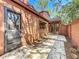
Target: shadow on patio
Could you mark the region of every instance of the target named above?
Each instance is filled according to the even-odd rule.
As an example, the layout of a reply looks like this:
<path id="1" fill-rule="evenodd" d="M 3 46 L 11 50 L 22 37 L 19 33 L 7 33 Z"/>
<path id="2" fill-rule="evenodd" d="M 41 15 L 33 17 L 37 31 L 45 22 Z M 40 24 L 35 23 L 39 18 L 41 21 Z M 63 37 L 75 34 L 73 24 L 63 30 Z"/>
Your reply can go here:
<path id="1" fill-rule="evenodd" d="M 73 54 L 77 52 L 74 48 L 73 50 L 69 41 L 67 43 L 67 38 L 66 40 L 65 36 L 60 35 L 56 35 L 50 34 L 44 38 L 43 41 L 36 46 L 23 47 L 16 49 L 16 50 L 6 54 L 0 57 L 0 59 L 12 59 L 10 58 L 17 59 L 74 59 L 75 58 L 76 59 L 77 58 L 76 55 Z M 71 50 L 72 48 L 72 52 Z"/>

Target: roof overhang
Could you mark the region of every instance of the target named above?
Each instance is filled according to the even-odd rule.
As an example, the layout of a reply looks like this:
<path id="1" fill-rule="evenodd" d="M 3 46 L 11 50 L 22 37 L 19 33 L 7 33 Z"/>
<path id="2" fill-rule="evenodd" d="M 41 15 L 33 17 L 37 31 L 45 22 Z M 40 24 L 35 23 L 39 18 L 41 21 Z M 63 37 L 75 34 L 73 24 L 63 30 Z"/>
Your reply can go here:
<path id="1" fill-rule="evenodd" d="M 37 13 L 32 9 L 30 8 L 24 3 L 18 0 L 5 0 L 9 2 L 10 1 L 11 1 L 19 5 L 32 13 L 38 16 L 44 20 L 48 22 L 50 21 Z"/>

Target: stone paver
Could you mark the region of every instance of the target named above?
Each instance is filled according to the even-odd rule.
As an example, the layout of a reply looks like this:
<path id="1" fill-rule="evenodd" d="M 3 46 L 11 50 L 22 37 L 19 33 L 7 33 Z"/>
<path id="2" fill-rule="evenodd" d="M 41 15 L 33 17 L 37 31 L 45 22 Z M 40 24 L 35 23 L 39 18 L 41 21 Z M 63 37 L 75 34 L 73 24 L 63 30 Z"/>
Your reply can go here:
<path id="1" fill-rule="evenodd" d="M 0 59 L 26 59 L 26 58 L 30 53 L 30 52 L 26 47 L 23 47 L 19 48 L 14 51 L 7 53 L 4 55 L 0 57 Z"/>
<path id="2" fill-rule="evenodd" d="M 49 35 L 48 38 L 48 40 L 47 38 L 44 42 L 43 41 L 41 45 L 40 43 L 37 47 L 33 48 L 35 47 L 29 48 L 23 47 L 16 49 L 16 50 L 6 54 L 0 57 L 0 59 L 66 59 L 66 55 L 64 46 L 64 42 L 66 42 L 66 40 L 64 36 L 58 35 L 56 35 L 52 36 L 54 35 Z"/>
<path id="3" fill-rule="evenodd" d="M 66 43 L 66 40 L 64 36 L 59 36 L 58 34 L 58 40 L 56 39 L 55 43 L 48 56 L 48 59 L 66 59 L 66 54 L 64 44 L 65 41 Z"/>

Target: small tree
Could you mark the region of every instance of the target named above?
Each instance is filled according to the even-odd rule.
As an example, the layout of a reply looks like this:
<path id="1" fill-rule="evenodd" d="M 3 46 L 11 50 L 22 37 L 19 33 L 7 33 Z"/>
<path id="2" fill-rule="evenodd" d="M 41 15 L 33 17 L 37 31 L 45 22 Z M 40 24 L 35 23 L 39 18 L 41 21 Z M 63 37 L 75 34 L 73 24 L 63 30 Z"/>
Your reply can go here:
<path id="1" fill-rule="evenodd" d="M 38 4 L 40 5 L 42 10 L 44 11 L 46 7 L 47 8 L 47 12 L 53 17 L 60 17 L 63 24 L 67 24 L 66 25 L 71 23 L 71 22 L 77 18 L 79 18 L 79 13 L 78 15 L 79 11 L 79 0 L 71 0 L 73 1 L 69 3 L 61 7 L 63 8 L 59 11 L 58 8 L 60 8 L 59 4 L 60 5 L 61 5 L 61 1 L 63 0 L 58 0 L 58 3 L 55 3 L 55 6 L 53 11 L 48 7 L 48 3 L 54 0 L 39 0 Z"/>
<path id="2" fill-rule="evenodd" d="M 73 1 L 68 4 L 64 6 L 63 7 L 61 11 L 61 16 L 60 16 L 63 23 L 65 24 L 69 24 L 74 20 L 78 18 L 79 18 L 78 14 L 79 6 L 79 0 L 71 0 Z"/>

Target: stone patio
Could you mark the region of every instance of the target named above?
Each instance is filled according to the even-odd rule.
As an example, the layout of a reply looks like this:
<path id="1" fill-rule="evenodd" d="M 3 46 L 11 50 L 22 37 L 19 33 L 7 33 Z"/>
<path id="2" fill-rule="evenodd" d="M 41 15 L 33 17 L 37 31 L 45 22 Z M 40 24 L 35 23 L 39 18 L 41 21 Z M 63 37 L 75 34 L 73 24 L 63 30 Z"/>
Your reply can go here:
<path id="1" fill-rule="evenodd" d="M 40 44 L 36 47 L 27 47 L 29 48 L 25 47 L 22 47 L 15 50 L 11 52 L 7 53 L 4 55 L 0 57 L 0 59 L 66 59 L 66 54 L 64 44 L 65 41 L 66 43 L 66 38 L 64 36 L 58 35 L 49 35 L 47 36 L 48 40 L 47 38 L 44 42 L 41 43 L 43 44 Z"/>

